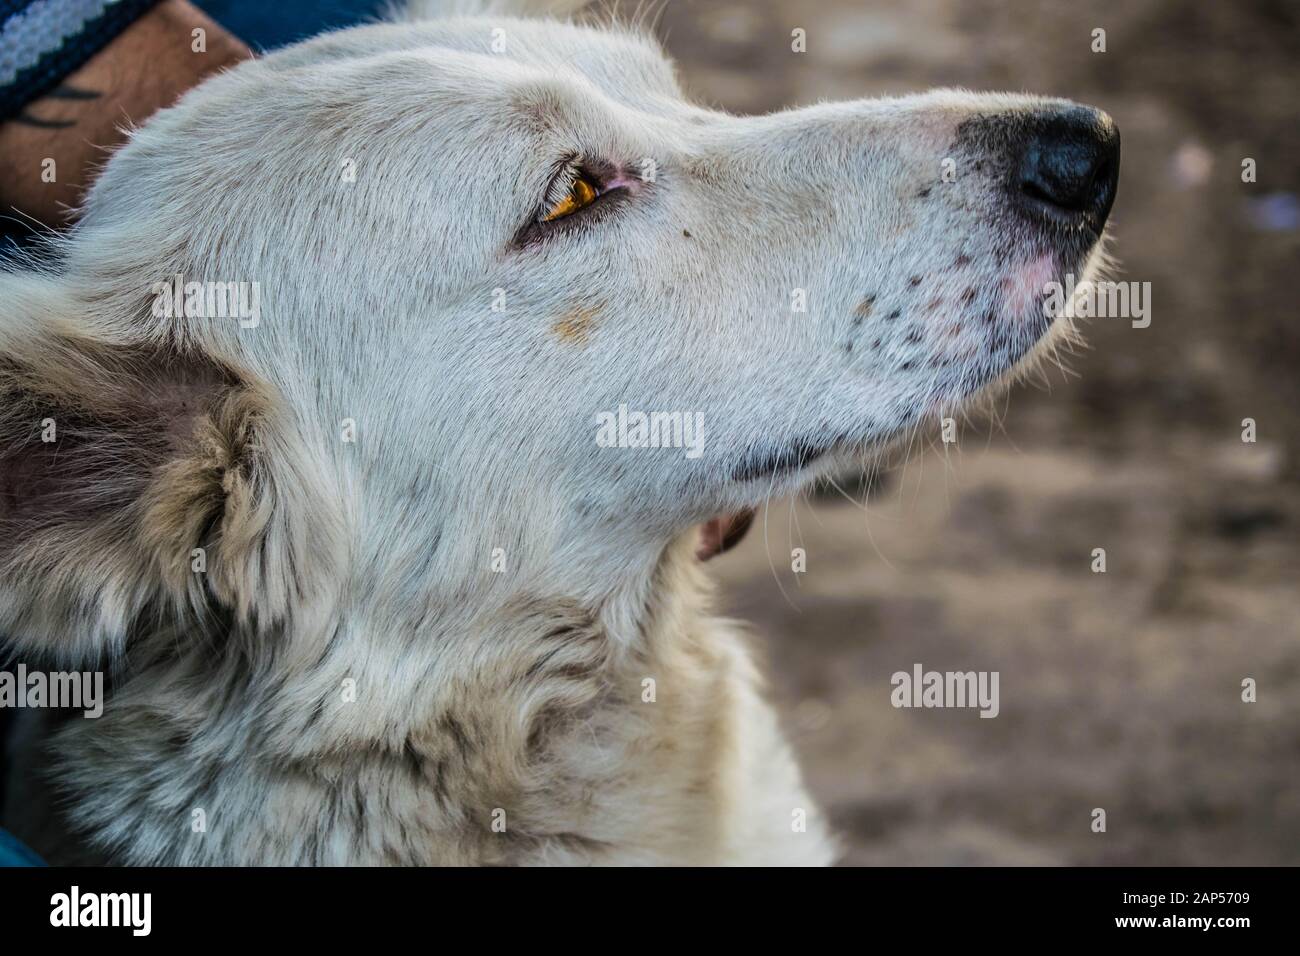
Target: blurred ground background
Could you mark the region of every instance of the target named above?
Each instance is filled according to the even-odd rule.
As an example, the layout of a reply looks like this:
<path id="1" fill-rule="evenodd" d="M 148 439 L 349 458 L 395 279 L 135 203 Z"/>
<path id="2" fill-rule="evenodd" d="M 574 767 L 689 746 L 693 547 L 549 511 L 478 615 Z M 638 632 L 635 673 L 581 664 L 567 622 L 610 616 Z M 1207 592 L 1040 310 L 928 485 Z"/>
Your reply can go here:
<path id="1" fill-rule="evenodd" d="M 1053 93 L 1101 106 L 1114 116 L 1123 134 L 1122 175 L 1112 220 L 1123 279 L 1152 282 L 1152 325 L 1141 330 L 1120 319 L 1094 319 L 1070 379 L 1053 370 L 1049 388 L 1020 387 L 1010 396 L 1002 428 L 966 427 L 956 448 L 927 451 L 884 473 L 872 489 L 846 475 L 856 505 L 832 491 L 769 509 L 740 549 L 717 561 L 725 609 L 755 624 L 780 705 L 808 777 L 854 864 L 1298 864 L 1300 859 L 1300 344 L 1293 281 L 1299 276 L 1300 5 L 1289 0 L 1070 2 L 967 0 L 670 0 L 658 27 L 696 99 L 741 113 L 947 85 Z M 928 669 L 1001 671 L 1001 715 L 990 721 L 972 711 L 894 710 L 889 676 L 918 662 Z M 807 548 L 808 572 L 790 573 L 792 546 Z M 807 53 L 790 53 L 790 30 L 807 30 Z M 1258 183 L 1241 183 L 1242 158 L 1258 161 Z M 1091 551 L 1106 548 L 1108 573 L 1090 573 Z M 1107 833 L 1090 832 L 1092 808 L 1107 809 Z M 1258 443 L 1242 444 L 1241 419 L 1258 422 Z M 1241 702 L 1241 680 L 1258 681 L 1258 703 Z M 1107 30 L 1107 53 L 1091 53 L 1091 30 Z"/>

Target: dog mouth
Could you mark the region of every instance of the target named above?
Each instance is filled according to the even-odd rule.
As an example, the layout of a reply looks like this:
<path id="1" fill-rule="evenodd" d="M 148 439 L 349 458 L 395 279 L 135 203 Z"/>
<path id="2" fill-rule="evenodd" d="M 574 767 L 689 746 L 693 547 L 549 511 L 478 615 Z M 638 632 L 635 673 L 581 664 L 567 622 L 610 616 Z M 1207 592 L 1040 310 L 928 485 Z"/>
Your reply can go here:
<path id="1" fill-rule="evenodd" d="M 940 343 L 947 348 L 931 355 L 938 367 L 915 418 L 966 405 L 974 395 L 999 381 L 1046 337 L 1055 320 L 1041 308 L 1044 284 L 1062 274 L 1063 262 L 1075 259 L 1067 253 L 1039 249 L 1009 269 L 998 279 L 996 298 L 983 306 L 979 316 L 992 314 L 997 321 L 969 321 L 958 341 Z M 826 433 L 807 435 L 781 445 L 760 446 L 739 458 L 726 474 L 731 483 L 764 487 L 795 477 L 831 455 L 850 450 L 889 445 L 915 417 L 904 415 L 899 421 L 876 422 L 877 433 L 824 437 Z M 748 508 L 720 514 L 701 524 L 695 557 L 705 562 L 736 547 L 751 528 L 757 509 Z M 1083 273 L 1087 255 L 1080 255 L 1077 268 Z M 971 360 L 962 361 L 962 350 L 972 352 Z M 1089 253 L 1095 244 L 1095 239 L 1086 245 Z"/>
<path id="2" fill-rule="evenodd" d="M 804 438 L 775 449 L 764 449 L 746 456 L 733 469 L 730 476 L 732 481 L 743 483 L 756 480 L 767 479 L 798 472 L 829 452 L 836 443 Z"/>
<path id="3" fill-rule="evenodd" d="M 774 479 L 799 472 L 832 451 L 836 443 L 805 438 L 777 448 L 762 449 L 746 456 L 732 469 L 730 477 L 734 482 L 744 483 Z M 700 536 L 695 556 L 702 561 L 706 561 L 736 547 L 749 531 L 756 513 L 755 508 L 747 508 L 734 512 L 721 514 L 700 525 Z"/>
<path id="4" fill-rule="evenodd" d="M 696 557 L 702 561 L 706 561 L 735 547 L 744 538 L 751 526 L 756 513 L 755 509 L 749 508 L 734 513 L 717 516 L 700 526 L 700 536 L 696 551 Z"/>

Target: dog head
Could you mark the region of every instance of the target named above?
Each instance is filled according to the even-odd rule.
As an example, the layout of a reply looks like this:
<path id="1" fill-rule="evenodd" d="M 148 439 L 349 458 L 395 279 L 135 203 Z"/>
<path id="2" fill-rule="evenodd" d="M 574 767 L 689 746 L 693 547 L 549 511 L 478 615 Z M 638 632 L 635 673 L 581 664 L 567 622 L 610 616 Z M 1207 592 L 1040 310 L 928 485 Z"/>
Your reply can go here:
<path id="1" fill-rule="evenodd" d="M 689 103 L 659 47 L 637 32 L 500 16 L 488 14 L 370 26 L 327 35 L 216 76 L 147 123 L 109 163 L 51 272 L 4 275 L 0 379 L 8 403 L 0 430 L 0 632 L 73 650 L 118 641 L 143 617 L 230 613 L 253 626 L 298 629 L 319 618 L 418 632 L 449 599 L 538 587 L 597 602 L 700 521 L 745 510 L 954 411 L 1034 358 L 1061 330 L 1041 306 L 1044 284 L 1093 269 L 1116 185 L 1119 135 L 1105 114 L 1060 100 L 944 91 L 898 99 L 842 102 L 743 118 Z"/>

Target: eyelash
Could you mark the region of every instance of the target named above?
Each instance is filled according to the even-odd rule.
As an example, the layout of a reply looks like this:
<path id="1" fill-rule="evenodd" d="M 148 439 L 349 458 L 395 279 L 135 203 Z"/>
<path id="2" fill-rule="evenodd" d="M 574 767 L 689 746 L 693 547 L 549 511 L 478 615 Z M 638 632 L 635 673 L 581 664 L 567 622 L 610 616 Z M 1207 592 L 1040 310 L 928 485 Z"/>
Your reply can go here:
<path id="1" fill-rule="evenodd" d="M 545 192 L 543 203 L 541 208 L 543 212 L 552 207 L 566 196 L 579 176 L 584 170 L 581 163 L 569 159 L 552 179 Z M 588 174 L 591 179 L 599 185 L 604 186 L 598 178 Z"/>
<path id="2" fill-rule="evenodd" d="M 531 246 L 551 237 L 568 234 L 588 225 L 617 208 L 630 195 L 624 187 L 605 189 L 609 176 L 596 171 L 576 157 L 570 157 L 561 164 L 545 190 L 543 202 L 530 221 L 523 226 L 516 235 L 514 245 L 518 248 Z M 541 221 L 541 215 L 567 194 L 579 174 L 584 174 L 601 189 L 597 198 L 588 205 L 565 217 L 550 221 Z"/>

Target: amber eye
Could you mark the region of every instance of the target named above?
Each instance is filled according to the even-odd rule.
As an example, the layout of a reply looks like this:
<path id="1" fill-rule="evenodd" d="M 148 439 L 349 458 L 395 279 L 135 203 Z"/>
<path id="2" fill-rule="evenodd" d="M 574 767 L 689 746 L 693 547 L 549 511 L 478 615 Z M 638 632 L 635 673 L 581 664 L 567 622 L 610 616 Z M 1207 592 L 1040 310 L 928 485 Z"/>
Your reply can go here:
<path id="1" fill-rule="evenodd" d="M 566 195 L 548 209 L 545 214 L 541 217 L 541 221 L 548 222 L 563 218 L 572 214 L 589 205 L 597 199 L 599 195 L 598 188 L 586 174 L 579 172 Z"/>

